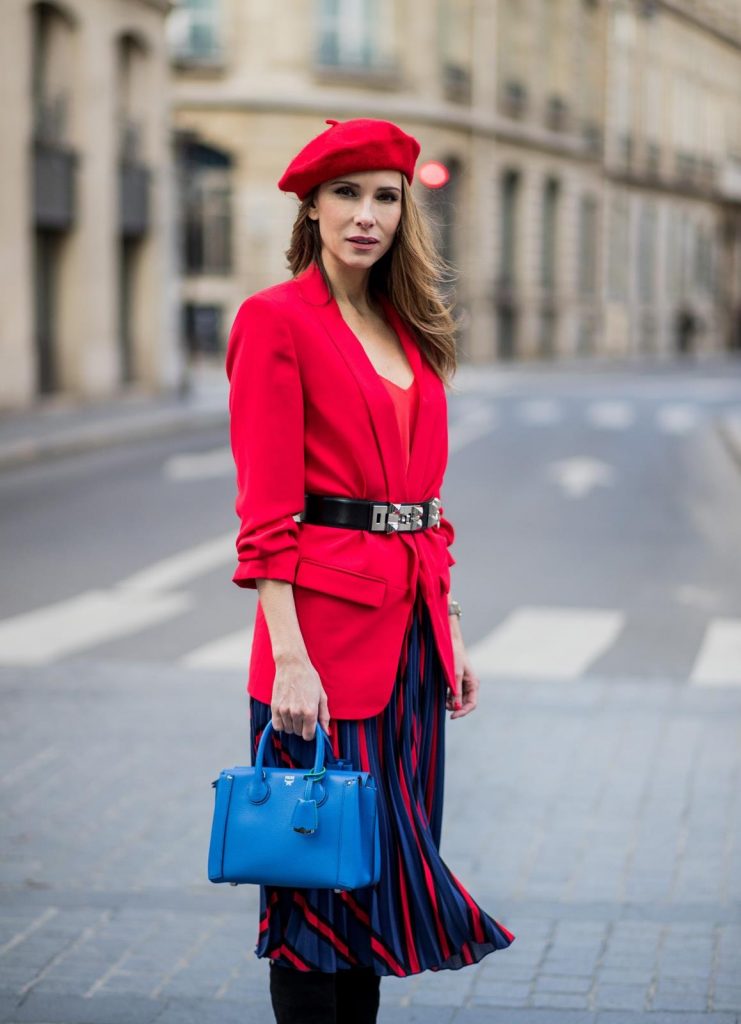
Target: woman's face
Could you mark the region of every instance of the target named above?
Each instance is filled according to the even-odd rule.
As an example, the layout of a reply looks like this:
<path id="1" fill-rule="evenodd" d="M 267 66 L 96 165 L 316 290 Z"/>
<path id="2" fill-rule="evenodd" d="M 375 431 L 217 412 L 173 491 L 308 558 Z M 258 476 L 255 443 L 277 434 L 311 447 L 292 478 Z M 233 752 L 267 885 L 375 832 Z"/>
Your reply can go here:
<path id="1" fill-rule="evenodd" d="M 318 221 L 322 245 L 322 258 L 326 261 L 328 254 L 347 266 L 360 269 L 369 268 L 391 248 L 401 217 L 402 173 L 394 170 L 347 173 L 320 185 L 308 214 L 311 219 Z M 362 242 L 363 237 L 374 241 Z"/>

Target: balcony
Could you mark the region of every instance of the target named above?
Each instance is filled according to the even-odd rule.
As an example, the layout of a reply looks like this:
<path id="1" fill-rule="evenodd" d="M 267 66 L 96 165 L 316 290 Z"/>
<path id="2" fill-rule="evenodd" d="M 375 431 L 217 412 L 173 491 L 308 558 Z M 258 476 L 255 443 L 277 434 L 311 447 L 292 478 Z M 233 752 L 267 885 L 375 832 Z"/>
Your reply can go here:
<path id="1" fill-rule="evenodd" d="M 76 212 L 76 184 L 77 154 L 71 149 L 58 144 L 43 141 L 36 139 L 33 148 L 33 216 L 35 229 L 59 232 L 68 230 L 74 225 Z"/>

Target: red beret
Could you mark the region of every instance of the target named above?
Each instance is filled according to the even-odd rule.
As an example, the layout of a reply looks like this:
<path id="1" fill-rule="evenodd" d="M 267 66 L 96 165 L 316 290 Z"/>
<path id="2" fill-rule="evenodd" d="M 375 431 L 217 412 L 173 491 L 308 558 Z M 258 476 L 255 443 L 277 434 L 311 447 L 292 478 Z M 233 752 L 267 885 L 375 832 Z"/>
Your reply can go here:
<path id="1" fill-rule="evenodd" d="M 400 170 L 412 184 L 415 163 L 421 147 L 418 141 L 391 122 L 375 119 L 359 118 L 342 122 L 332 119 L 326 121 L 331 127 L 309 141 L 291 161 L 279 181 L 278 186 L 282 191 L 295 192 L 301 200 L 318 184 L 348 172 L 391 169 Z"/>

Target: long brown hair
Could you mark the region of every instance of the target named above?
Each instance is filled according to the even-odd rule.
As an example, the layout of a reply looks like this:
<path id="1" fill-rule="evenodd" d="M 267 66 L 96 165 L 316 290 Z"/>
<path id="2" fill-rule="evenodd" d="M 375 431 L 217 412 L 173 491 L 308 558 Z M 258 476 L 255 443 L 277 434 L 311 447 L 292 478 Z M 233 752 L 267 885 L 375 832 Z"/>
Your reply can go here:
<path id="1" fill-rule="evenodd" d="M 369 292 L 372 299 L 380 293 L 388 297 L 399 314 L 413 329 L 421 349 L 443 382 L 449 383 L 456 370 L 457 360 L 455 335 L 456 329 L 452 313 L 454 303 L 446 304 L 440 289 L 452 281 L 455 272 L 437 250 L 427 218 L 420 209 L 404 175 L 402 175 L 402 206 L 400 223 L 394 243 L 381 259 L 372 266 L 369 279 Z M 302 199 L 292 230 L 291 243 L 285 254 L 294 278 L 316 261 L 331 296 L 332 288 L 321 257 L 321 239 L 318 221 L 309 217 L 309 209 L 319 187 Z"/>

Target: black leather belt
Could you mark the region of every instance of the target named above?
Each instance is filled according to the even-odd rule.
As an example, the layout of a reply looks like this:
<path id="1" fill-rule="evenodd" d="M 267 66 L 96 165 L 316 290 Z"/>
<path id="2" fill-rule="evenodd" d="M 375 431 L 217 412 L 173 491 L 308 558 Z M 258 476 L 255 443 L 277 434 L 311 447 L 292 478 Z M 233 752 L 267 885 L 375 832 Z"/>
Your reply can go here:
<path id="1" fill-rule="evenodd" d="M 312 494 L 305 494 L 305 510 L 294 518 L 300 522 L 367 530 L 371 532 L 411 532 L 439 526 L 441 502 L 438 497 L 418 503 L 404 503 L 382 502 Z"/>

